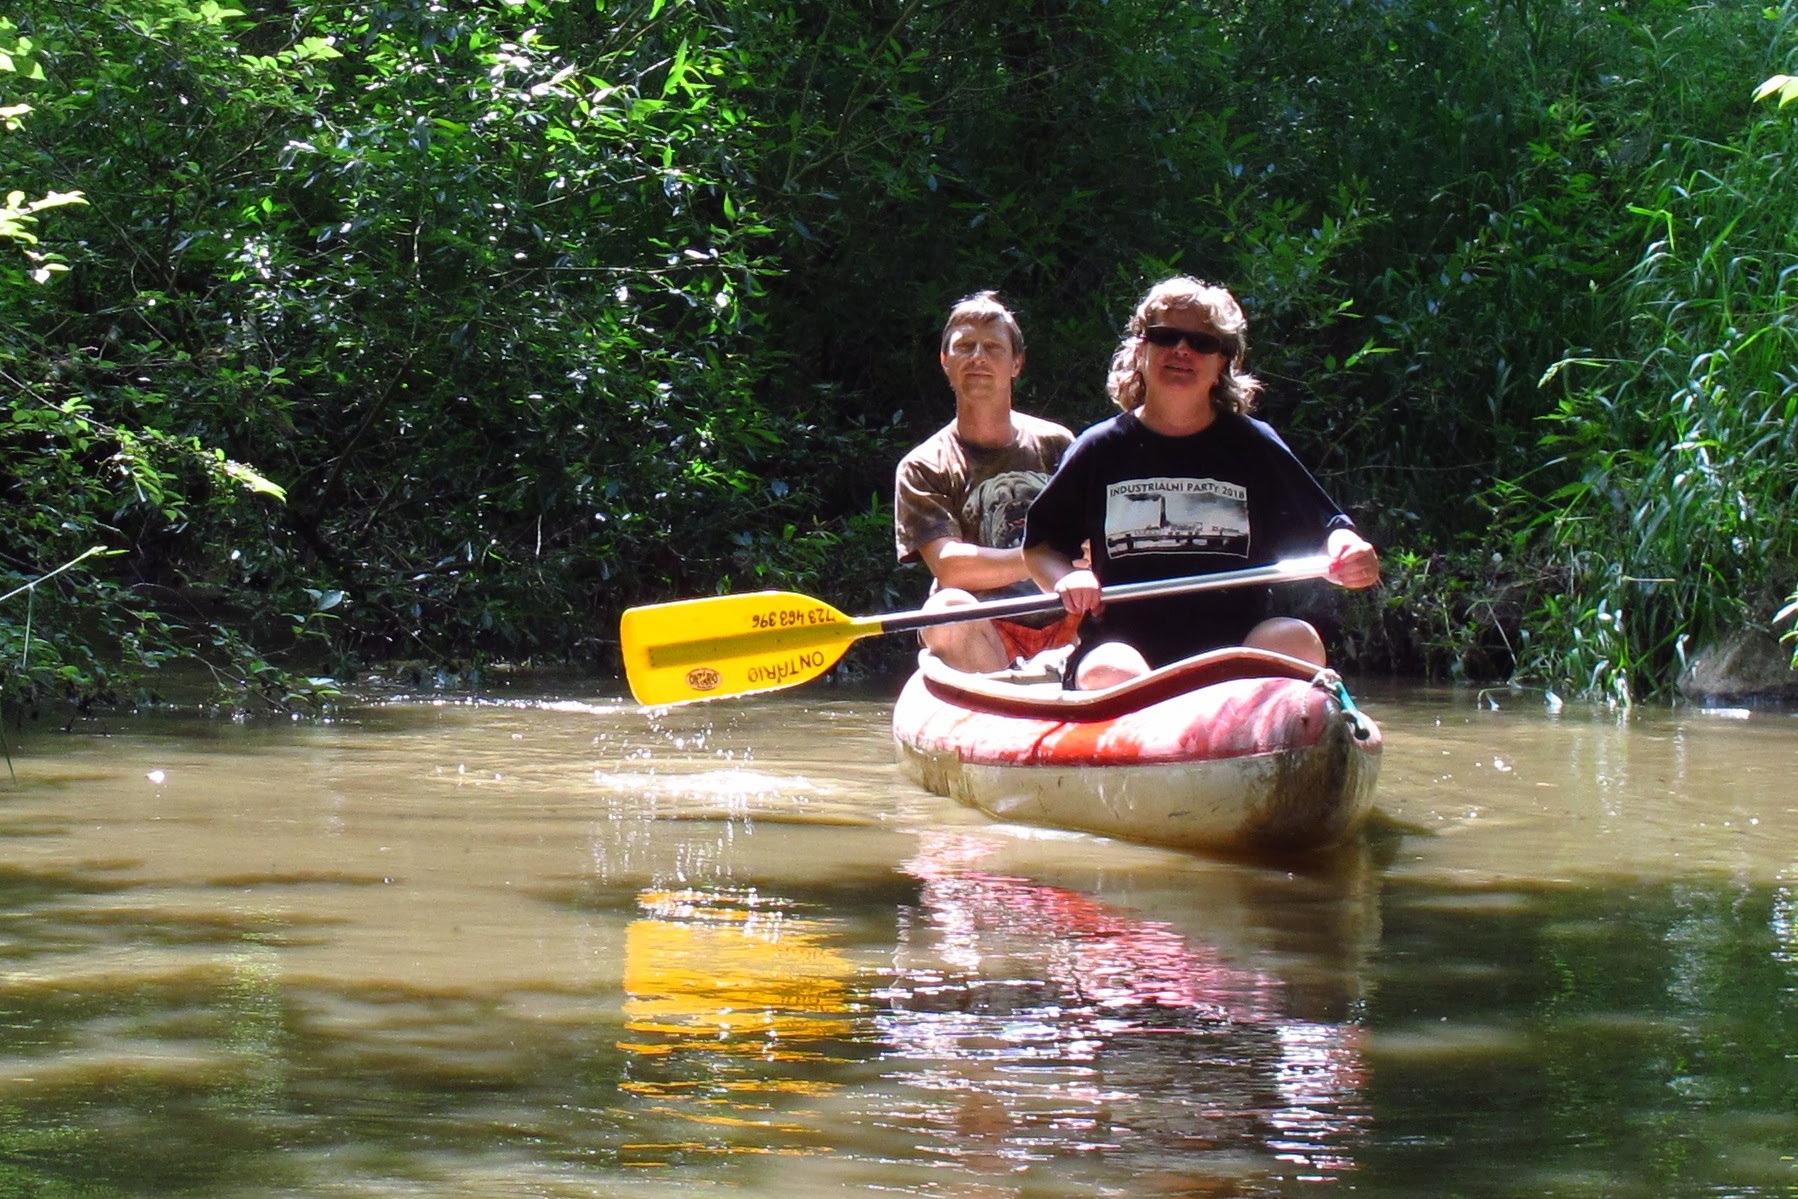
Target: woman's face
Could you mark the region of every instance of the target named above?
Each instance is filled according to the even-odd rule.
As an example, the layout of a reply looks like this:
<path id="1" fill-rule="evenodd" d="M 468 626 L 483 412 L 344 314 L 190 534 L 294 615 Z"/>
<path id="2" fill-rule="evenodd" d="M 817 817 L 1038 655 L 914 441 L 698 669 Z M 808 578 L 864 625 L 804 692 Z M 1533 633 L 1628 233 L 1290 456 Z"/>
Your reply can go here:
<path id="1" fill-rule="evenodd" d="M 1223 343 L 1200 312 L 1183 309 L 1170 309 L 1151 317 L 1144 338 L 1144 377 L 1147 402 L 1210 407 L 1212 391 L 1222 376 L 1227 360 Z M 1174 331 L 1203 335 L 1197 339 L 1175 338 Z M 1173 344 L 1160 344 L 1172 340 Z"/>

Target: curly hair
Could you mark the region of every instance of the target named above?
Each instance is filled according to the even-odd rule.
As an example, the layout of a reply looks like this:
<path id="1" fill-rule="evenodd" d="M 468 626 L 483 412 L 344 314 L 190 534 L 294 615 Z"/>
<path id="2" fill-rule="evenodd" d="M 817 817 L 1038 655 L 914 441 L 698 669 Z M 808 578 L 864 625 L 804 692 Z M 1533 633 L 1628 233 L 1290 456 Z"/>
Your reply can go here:
<path id="1" fill-rule="evenodd" d="M 1240 305 L 1228 289 L 1187 276 L 1176 276 L 1155 284 L 1137 305 L 1111 363 L 1107 383 L 1108 395 L 1121 410 L 1131 413 L 1143 404 L 1146 393 L 1144 332 L 1170 311 L 1196 312 L 1208 329 L 1228 343 L 1227 361 L 1210 398 L 1218 410 L 1246 414 L 1252 411 L 1262 381 L 1242 369 L 1247 350 L 1246 337 L 1247 320 Z"/>

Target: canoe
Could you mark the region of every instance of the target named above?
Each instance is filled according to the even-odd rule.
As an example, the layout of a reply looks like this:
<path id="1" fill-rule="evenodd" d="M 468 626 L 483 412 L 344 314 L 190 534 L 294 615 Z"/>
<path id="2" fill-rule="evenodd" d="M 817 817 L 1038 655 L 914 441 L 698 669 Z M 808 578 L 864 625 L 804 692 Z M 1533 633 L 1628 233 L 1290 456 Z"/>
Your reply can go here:
<path id="1" fill-rule="evenodd" d="M 924 787 L 1004 821 L 1074 830 L 1183 849 L 1254 852 L 1315 850 L 1348 840 L 1362 828 L 1371 810 L 1381 757 L 1380 729 L 1357 708 L 1336 673 L 1280 654 L 1237 648 L 1195 656 L 1118 687 L 1093 692 L 1065 692 L 1053 681 L 967 674 L 949 669 L 926 652 L 894 707 L 893 731 L 901 769 Z"/>

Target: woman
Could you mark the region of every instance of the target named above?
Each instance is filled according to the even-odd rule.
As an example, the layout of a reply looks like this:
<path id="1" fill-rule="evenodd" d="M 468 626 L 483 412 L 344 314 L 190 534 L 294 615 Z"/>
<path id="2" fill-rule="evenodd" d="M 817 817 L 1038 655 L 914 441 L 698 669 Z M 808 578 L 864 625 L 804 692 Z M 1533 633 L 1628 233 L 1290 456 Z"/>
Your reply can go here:
<path id="1" fill-rule="evenodd" d="M 1083 432 L 1029 510 L 1024 555 L 1037 584 L 1060 595 L 1066 610 L 1083 615 L 1080 639 L 1065 676 L 1082 690 L 1110 686 L 1191 654 L 1237 644 L 1280 652 L 1324 665 L 1324 646 L 1315 628 L 1300 619 L 1270 616 L 1271 592 L 1261 586 L 1103 605 L 1100 585 L 1181 577 L 1268 564 L 1285 557 L 1325 552 L 1331 556 L 1328 578 L 1349 589 L 1372 586 L 1379 579 L 1379 556 L 1268 424 L 1248 416 L 1261 383 L 1242 371 L 1247 319 L 1227 289 L 1180 276 L 1155 285 L 1137 306 L 1111 366 L 1107 389 L 1122 413 Z M 1078 570 L 1073 564 L 1090 541 L 1092 567 Z"/>

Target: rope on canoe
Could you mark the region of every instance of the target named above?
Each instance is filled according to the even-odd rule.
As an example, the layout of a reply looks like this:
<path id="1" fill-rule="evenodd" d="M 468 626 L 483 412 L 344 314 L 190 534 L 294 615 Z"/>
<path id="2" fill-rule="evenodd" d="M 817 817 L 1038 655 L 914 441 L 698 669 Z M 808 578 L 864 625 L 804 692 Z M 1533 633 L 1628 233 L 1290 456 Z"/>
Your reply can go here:
<path id="1" fill-rule="evenodd" d="M 1319 687 L 1332 694 L 1340 705 L 1344 717 L 1350 725 L 1355 738 L 1361 742 L 1371 738 L 1373 726 L 1368 717 L 1359 709 L 1341 678 L 1334 670 L 1326 668 L 1319 671 L 1312 680 L 1313 685 Z"/>

